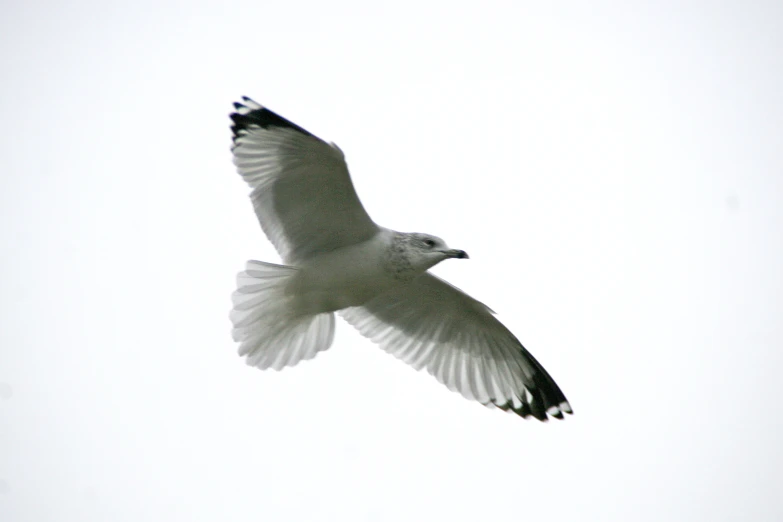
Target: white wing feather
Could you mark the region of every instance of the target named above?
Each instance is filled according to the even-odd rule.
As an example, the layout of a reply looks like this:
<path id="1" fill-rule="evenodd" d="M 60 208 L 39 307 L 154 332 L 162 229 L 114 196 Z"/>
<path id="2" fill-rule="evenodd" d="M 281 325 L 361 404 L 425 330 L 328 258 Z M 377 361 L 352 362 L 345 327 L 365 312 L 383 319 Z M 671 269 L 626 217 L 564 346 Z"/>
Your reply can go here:
<path id="1" fill-rule="evenodd" d="M 324 253 L 367 240 L 379 231 L 379 227 L 372 221 L 364 209 L 354 189 L 343 154 L 340 149 L 321 140 L 307 131 L 245 97 L 244 102 L 235 104 L 238 111 L 232 114 L 234 139 L 233 154 L 238 171 L 252 189 L 251 197 L 255 211 L 263 230 L 287 264 L 296 264 L 316 254 Z"/>
<path id="2" fill-rule="evenodd" d="M 345 309 L 339 313 L 364 335 L 380 345 L 385 350 L 419 370 L 424 368 L 450 389 L 485 405 L 511 410 L 524 417 L 530 415 L 543 420 L 549 415 L 560 418 L 564 412 L 571 413 L 571 408 L 562 392 L 547 372 L 485 305 L 433 275 L 426 273 L 404 286 L 376 297 L 362 306 Z"/>

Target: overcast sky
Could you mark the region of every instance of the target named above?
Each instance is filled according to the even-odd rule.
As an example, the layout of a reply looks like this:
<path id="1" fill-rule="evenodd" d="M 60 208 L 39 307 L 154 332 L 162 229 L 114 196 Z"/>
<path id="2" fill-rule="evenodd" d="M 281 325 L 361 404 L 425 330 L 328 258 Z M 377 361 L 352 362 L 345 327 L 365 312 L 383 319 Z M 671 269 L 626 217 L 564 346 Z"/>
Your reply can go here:
<path id="1" fill-rule="evenodd" d="M 783 3 L 769 2 L 393 2 L 213 2 L 140 2 L 9 2 L 0 19 L 0 429 L 0 520 L 14 522 L 414 520 L 777 521 L 783 519 L 783 431 L 780 409 L 783 325 Z M 332 349 L 293 369 L 263 372 L 245 365 L 231 339 L 228 314 L 235 275 L 248 259 L 280 261 L 255 220 L 245 186 L 231 164 L 228 112 L 246 94 L 343 149 L 363 204 L 377 223 L 397 230 L 429 232 L 470 253 L 470 261 L 446 262 L 433 271 L 490 306 L 555 378 L 576 411 L 563 422 L 538 423 L 472 403 L 391 357 L 340 320 Z"/>

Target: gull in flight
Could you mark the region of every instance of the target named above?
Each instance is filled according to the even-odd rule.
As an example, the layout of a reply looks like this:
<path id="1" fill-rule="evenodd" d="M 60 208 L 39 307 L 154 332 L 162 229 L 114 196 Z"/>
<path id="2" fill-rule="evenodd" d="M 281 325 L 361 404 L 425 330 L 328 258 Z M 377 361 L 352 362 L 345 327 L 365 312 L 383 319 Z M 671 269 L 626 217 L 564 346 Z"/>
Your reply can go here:
<path id="1" fill-rule="evenodd" d="M 496 317 L 490 308 L 427 271 L 442 260 L 469 258 L 465 251 L 449 248 L 441 238 L 423 233 L 402 233 L 379 226 L 369 217 L 355 192 L 342 150 L 244 96 L 232 112 L 233 159 L 240 175 L 252 190 L 250 197 L 261 227 L 282 258 L 284 265 L 251 260 L 237 277 L 238 289 L 233 293 L 232 334 L 248 364 L 262 369 L 290 367 L 329 348 L 333 341 L 336 312 L 367 338 L 418 370 L 425 369 L 448 388 L 482 404 L 543 420 L 572 413 L 569 403 L 551 376 Z"/>

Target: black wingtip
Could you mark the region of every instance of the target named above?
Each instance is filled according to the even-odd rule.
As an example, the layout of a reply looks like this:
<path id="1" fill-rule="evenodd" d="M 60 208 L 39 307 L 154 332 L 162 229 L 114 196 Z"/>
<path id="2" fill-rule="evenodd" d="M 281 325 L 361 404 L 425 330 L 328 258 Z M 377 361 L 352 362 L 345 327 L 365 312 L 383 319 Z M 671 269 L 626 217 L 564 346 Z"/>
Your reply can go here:
<path id="1" fill-rule="evenodd" d="M 565 418 L 564 414 L 573 414 L 570 404 L 557 384 L 542 365 L 523 347 L 523 354 L 528 360 L 528 361 L 536 370 L 533 377 L 534 385 L 526 389 L 532 396 L 531 405 L 532 414 L 540 420 L 549 416 L 556 418 L 561 420 Z"/>
<path id="2" fill-rule="evenodd" d="M 238 138 L 243 132 L 254 126 L 265 129 L 276 128 L 288 128 L 309 136 L 313 136 L 310 132 L 282 117 L 259 104 L 246 96 L 242 96 L 242 102 L 234 102 L 233 106 L 236 112 L 231 113 L 230 117 L 233 123 L 231 127 L 234 139 Z"/>
<path id="3" fill-rule="evenodd" d="M 518 407 L 514 407 L 511 401 L 504 404 L 492 403 L 497 407 L 508 412 L 512 412 L 521 417 L 526 419 L 531 417 L 543 422 L 547 422 L 550 417 L 562 420 L 565 418 L 565 414 L 573 414 L 570 404 L 565 399 L 555 383 L 553 388 L 549 388 L 546 392 L 536 388 L 526 390 L 530 393 L 531 399 L 529 402 L 522 402 Z M 554 398 L 559 396 L 563 398 L 560 401 Z"/>

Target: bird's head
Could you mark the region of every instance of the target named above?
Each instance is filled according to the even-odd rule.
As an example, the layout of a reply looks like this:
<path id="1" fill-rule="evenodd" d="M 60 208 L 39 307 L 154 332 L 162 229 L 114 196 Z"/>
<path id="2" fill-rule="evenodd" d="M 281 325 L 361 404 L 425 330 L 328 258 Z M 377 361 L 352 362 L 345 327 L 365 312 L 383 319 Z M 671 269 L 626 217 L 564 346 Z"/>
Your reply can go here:
<path id="1" fill-rule="evenodd" d="M 452 249 L 448 247 L 444 240 L 438 237 L 432 235 L 420 233 L 403 234 L 406 253 L 409 260 L 414 270 L 423 272 L 440 262 L 446 259 L 454 258 L 461 259 L 467 259 L 469 256 L 464 250 Z"/>

